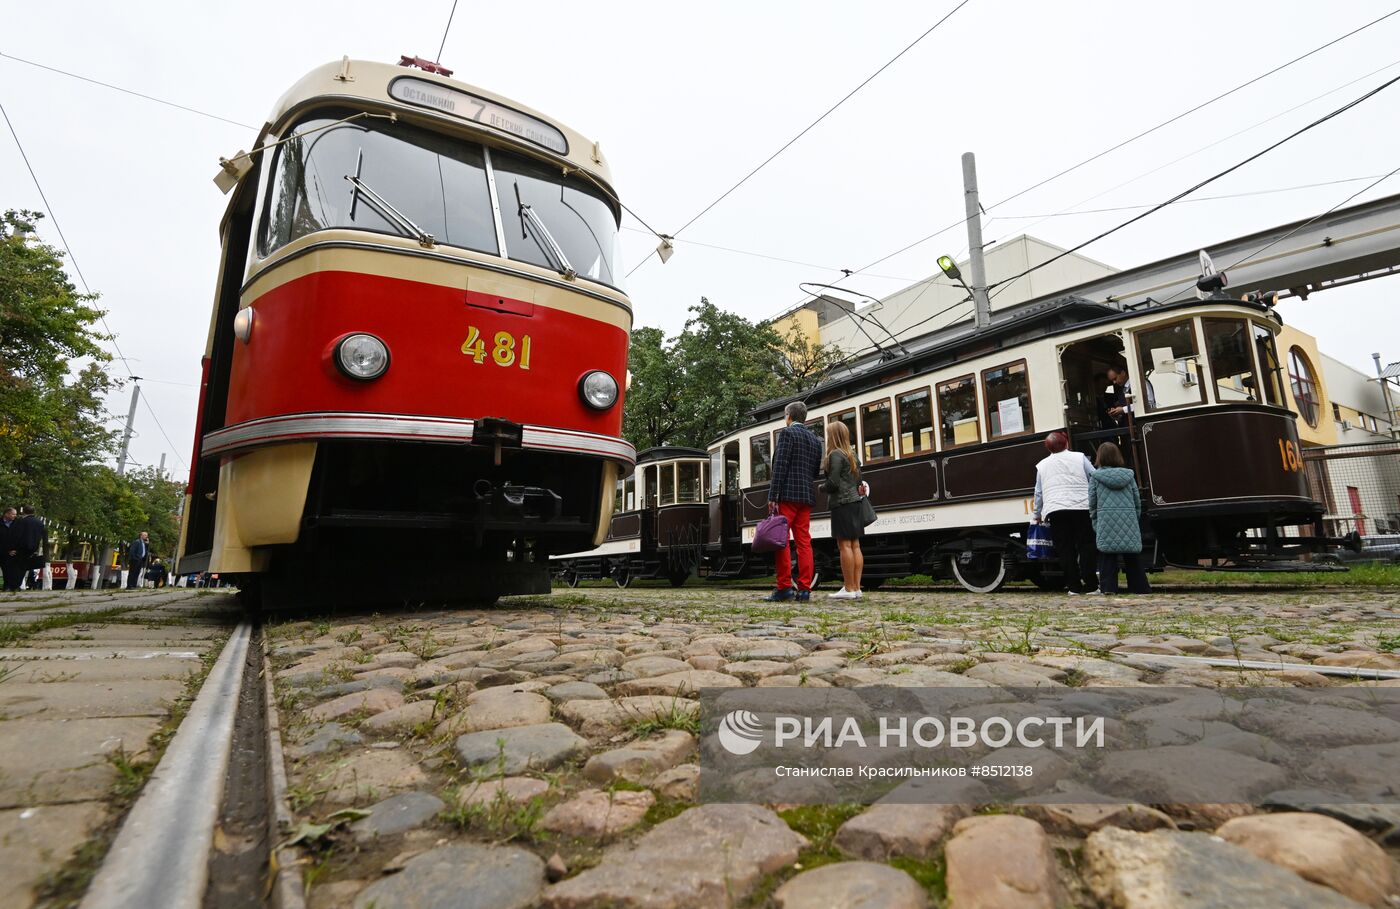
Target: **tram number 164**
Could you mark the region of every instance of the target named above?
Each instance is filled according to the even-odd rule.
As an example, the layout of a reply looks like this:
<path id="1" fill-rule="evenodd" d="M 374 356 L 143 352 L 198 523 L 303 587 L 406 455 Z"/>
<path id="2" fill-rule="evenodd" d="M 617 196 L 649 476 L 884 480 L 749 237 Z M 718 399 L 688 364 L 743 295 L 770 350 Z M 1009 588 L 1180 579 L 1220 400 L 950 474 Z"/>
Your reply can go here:
<path id="1" fill-rule="evenodd" d="M 482 365 L 489 355 L 496 365 L 502 367 L 510 367 L 518 363 L 519 369 L 526 370 L 530 369 L 531 345 L 530 335 L 523 335 L 518 338 L 508 331 L 499 331 L 495 333 L 492 347 L 488 350 L 485 338 L 477 327 L 468 325 L 468 334 L 461 346 L 461 352 L 472 359 L 475 364 Z"/>
<path id="2" fill-rule="evenodd" d="M 1278 443 L 1282 468 L 1285 472 L 1300 472 L 1303 468 L 1303 463 L 1297 446 L 1291 440 L 1279 439 Z"/>

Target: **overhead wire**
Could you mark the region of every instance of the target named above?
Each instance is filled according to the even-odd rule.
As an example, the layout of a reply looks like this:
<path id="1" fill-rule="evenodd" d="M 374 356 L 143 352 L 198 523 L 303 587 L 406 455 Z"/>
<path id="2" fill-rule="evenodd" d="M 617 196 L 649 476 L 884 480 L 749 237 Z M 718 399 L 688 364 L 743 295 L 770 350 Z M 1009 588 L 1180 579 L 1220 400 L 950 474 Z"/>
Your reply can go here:
<path id="1" fill-rule="evenodd" d="M 258 127 L 131 89 L 9 54 L 0 51 L 0 57 L 99 86 L 115 91 L 137 97 L 155 103 L 239 127 L 256 130 Z"/>
<path id="2" fill-rule="evenodd" d="M 955 7 L 936 22 L 809 124 L 693 216 L 670 236 L 677 237 L 768 165 L 906 54 L 930 35 L 967 4 L 971 0 L 962 0 Z M 649 254 L 627 273 L 628 277 L 652 259 Z"/>
<path id="3" fill-rule="evenodd" d="M 13 139 L 57 234 L 67 254 L 68 259 L 86 294 L 90 299 L 94 296 L 60 224 L 54 208 L 47 198 L 40 181 L 4 105 L 0 101 L 0 112 Z M 106 319 L 105 311 L 99 308 L 97 313 L 118 360 L 127 374 L 129 380 L 138 381 L 130 367 L 128 359 L 121 350 L 115 334 Z M 159 427 L 160 422 L 148 400 L 147 408 Z M 176 446 L 170 443 L 176 457 L 185 463 Z M 162 426 L 161 433 L 166 435 Z M 167 434 L 165 439 L 170 442 Z"/>
<path id="4" fill-rule="evenodd" d="M 1059 179 L 1087 165 L 1127 146 L 1213 104 L 1366 30 L 1400 13 L 1398 8 L 1287 61 L 1269 70 L 1165 120 L 1046 178 L 981 209 L 986 213 Z M 965 216 L 934 232 L 881 257 L 854 271 L 860 273 L 933 239 L 967 222 Z"/>
<path id="5" fill-rule="evenodd" d="M 1331 112 L 1314 120 L 1256 153 L 1176 194 L 1168 199 L 1084 241 L 1014 275 L 990 285 L 989 289 L 1014 281 L 1049 265 L 1129 226 L 1169 206 L 1205 186 L 1218 180 L 1260 158 L 1283 145 L 1361 104 L 1400 81 L 1399 75 Z"/>
<path id="6" fill-rule="evenodd" d="M 445 48 L 445 44 L 454 18 L 458 0 L 453 0 L 449 16 L 443 34 L 438 52 L 434 62 L 441 63 L 443 52 Z"/>

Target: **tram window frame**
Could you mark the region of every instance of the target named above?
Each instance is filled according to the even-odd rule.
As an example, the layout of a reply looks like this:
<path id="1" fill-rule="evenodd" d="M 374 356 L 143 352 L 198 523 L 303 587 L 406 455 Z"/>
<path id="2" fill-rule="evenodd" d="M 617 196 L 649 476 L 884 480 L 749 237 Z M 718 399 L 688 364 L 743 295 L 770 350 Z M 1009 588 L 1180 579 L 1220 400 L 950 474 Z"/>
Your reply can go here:
<path id="1" fill-rule="evenodd" d="M 749 467 L 750 487 L 770 483 L 772 474 L 773 442 L 771 433 L 765 433 L 749 437 Z M 759 443 L 763 448 L 763 454 L 762 458 L 757 458 Z M 763 475 L 759 476 L 758 467 L 761 463 L 763 468 Z"/>
<path id="2" fill-rule="evenodd" d="M 1253 333 L 1250 327 L 1254 324 L 1251 320 L 1240 317 L 1211 316 L 1202 318 L 1202 333 L 1205 343 L 1206 355 L 1211 374 L 1212 398 L 1216 404 L 1260 404 L 1259 367 L 1254 353 Z M 1222 386 L 1221 379 L 1241 375 L 1237 372 L 1223 376 L 1221 369 L 1217 368 L 1217 361 L 1241 352 L 1248 361 L 1251 370 L 1247 378 L 1254 384 L 1248 385 L 1241 379 L 1242 389 L 1236 389 L 1234 385 Z M 1218 336 L 1213 336 L 1213 329 L 1217 331 L 1226 326 L 1233 326 L 1234 331 L 1239 331 L 1241 351 L 1223 352 L 1218 357 L 1215 345 Z M 1221 393 L 1224 389 L 1248 396 L 1242 399 L 1223 398 Z M 1228 373 L 1228 362 L 1220 364 Z"/>
<path id="3" fill-rule="evenodd" d="M 1006 363 L 980 370 L 980 387 L 983 405 L 983 413 L 988 431 L 987 436 L 988 441 L 998 441 L 1032 434 L 1034 430 L 1034 415 L 1028 364 L 1026 357 Z M 1023 394 L 1017 395 L 1018 400 L 1024 398 L 1022 421 L 1023 427 L 1021 431 L 1009 433 L 993 431 L 993 403 L 988 382 L 989 374 L 1004 371 L 1010 374 L 1016 367 L 1020 368 L 1024 389 Z M 999 400 L 1009 400 L 1004 398 L 998 400 L 997 419 L 996 426 L 1000 426 Z"/>
<path id="4" fill-rule="evenodd" d="M 625 512 L 630 512 L 638 510 L 637 505 L 637 501 L 636 478 L 635 473 L 629 473 L 625 480 L 624 484 Z"/>
<path id="5" fill-rule="evenodd" d="M 1185 317 L 1137 327 L 1131 330 L 1134 352 L 1136 356 L 1137 374 L 1134 378 L 1142 386 L 1134 385 L 1134 411 L 1144 413 L 1159 413 L 1183 408 L 1200 406 L 1207 403 L 1201 340 L 1194 317 Z M 1149 394 L 1148 384 L 1152 381 L 1143 355 L 1150 356 L 1152 348 L 1144 349 L 1142 342 L 1143 335 L 1181 326 L 1187 326 L 1192 347 L 1191 359 L 1195 367 L 1195 376 L 1190 376 L 1198 390 L 1198 399 L 1169 405 L 1160 404 L 1163 394 L 1154 384 Z M 1188 357 L 1178 357 L 1182 361 Z M 1181 376 L 1176 371 L 1173 376 Z"/>
<path id="6" fill-rule="evenodd" d="M 883 398 L 878 400 L 863 403 L 858 407 L 861 430 L 862 443 L 859 449 L 864 464 L 873 464 L 896 459 L 896 435 L 895 412 L 892 398 Z M 882 408 L 888 425 L 888 432 L 884 439 L 887 453 L 880 456 L 872 456 L 867 446 L 870 436 L 867 430 L 867 421 L 871 412 L 878 412 Z"/>
<path id="7" fill-rule="evenodd" d="M 741 459 L 742 443 L 738 437 L 725 442 L 721 447 L 723 462 L 723 474 L 722 495 L 738 498 L 743 488 Z M 732 460 L 729 454 L 732 448 Z"/>
<path id="8" fill-rule="evenodd" d="M 306 155 L 320 142 L 342 130 L 377 136 L 380 140 L 399 143 L 417 153 L 437 156 L 439 165 L 446 150 L 476 155 L 479 160 L 467 161 L 448 155 L 454 161 L 479 171 L 481 196 L 472 204 L 457 199 L 450 204 L 440 197 L 432 207 L 434 216 L 439 211 L 471 213 L 475 227 L 480 230 L 482 245 L 451 241 L 451 224 L 428 221 L 418 209 L 395 195 L 393 186 L 385 186 L 378 178 L 405 170 L 401 167 L 365 177 L 365 184 L 429 232 L 440 245 L 503 258 L 492 207 L 494 181 L 484 142 L 460 138 L 453 133 L 406 122 L 395 123 L 393 132 L 373 120 L 336 124 L 358 112 L 347 108 L 333 107 L 310 110 L 284 129 L 270 167 L 257 228 L 256 246 L 258 258 L 266 259 L 287 246 L 322 231 L 348 230 L 404 239 L 404 230 L 394 228 L 389 220 L 363 197 L 356 208 L 375 213 L 387 226 L 381 229 L 365 224 L 348 223 L 348 216 L 331 218 L 323 206 L 326 198 L 335 198 L 343 181 L 328 179 L 322 193 L 316 197 L 328 222 L 298 233 L 290 225 L 297 217 L 295 210 L 288 216 L 288 229 L 273 238 L 273 215 L 284 195 L 273 196 L 285 184 L 283 165 L 295 144 L 294 134 L 303 127 L 317 128 Z M 298 182 L 290 194 L 299 197 L 305 195 L 306 161 L 311 163 L 310 171 L 315 171 L 315 159 L 307 157 L 294 174 Z M 362 161 L 380 163 L 367 154 Z"/>
<path id="9" fill-rule="evenodd" d="M 705 488 L 706 498 L 721 496 L 724 492 L 723 486 L 724 476 L 724 447 L 708 450 L 709 466 Z"/>
<path id="10" fill-rule="evenodd" d="M 937 450 L 934 396 L 932 386 L 923 386 L 895 395 L 896 418 L 899 452 L 901 458 L 933 453 Z M 905 399 L 922 393 L 927 399 L 928 421 L 926 429 L 928 436 L 928 446 L 906 451 L 904 442 L 905 428 Z M 916 427 L 911 434 L 917 444 L 920 427 Z"/>
<path id="11" fill-rule="evenodd" d="M 858 430 L 857 408 L 851 407 L 828 415 L 828 421 L 839 421 L 846 424 L 850 438 L 849 440 L 853 451 L 861 451 Z"/>
<path id="12" fill-rule="evenodd" d="M 825 421 L 824 417 L 816 417 L 805 421 L 804 425 L 817 436 L 819 440 L 824 440 L 825 425 Z"/>
<path id="13" fill-rule="evenodd" d="M 613 512 L 614 515 L 619 514 L 625 511 L 626 497 L 626 491 L 625 478 L 619 477 L 615 484 L 615 498 Z"/>
<path id="14" fill-rule="evenodd" d="M 1283 377 L 1284 368 L 1278 354 L 1277 341 L 1272 331 L 1265 325 L 1257 321 L 1250 320 L 1251 333 L 1260 382 L 1264 391 L 1264 402 L 1271 406 L 1287 408 Z M 1266 354 L 1271 357 L 1272 365 L 1266 365 Z"/>
<path id="15" fill-rule="evenodd" d="M 976 373 L 967 373 L 935 384 L 935 401 L 937 408 L 939 450 L 951 450 L 981 444 L 982 440 L 981 423 L 981 411 Z M 974 439 L 960 443 L 955 441 L 956 435 L 955 429 L 953 435 L 954 442 L 945 436 L 944 429 L 951 429 L 952 425 L 945 426 L 943 418 L 944 414 L 944 406 L 943 389 L 964 384 L 972 391 L 972 413 L 976 435 Z"/>
<path id="16" fill-rule="evenodd" d="M 653 464 L 643 469 L 642 507 L 647 510 L 656 508 L 659 497 L 659 482 L 657 466 Z"/>
<path id="17" fill-rule="evenodd" d="M 677 492 L 676 462 L 669 462 L 658 466 L 659 474 L 659 496 L 658 503 L 661 507 L 677 504 Z"/>
<path id="18" fill-rule="evenodd" d="M 685 460 L 675 463 L 676 504 L 698 504 L 704 501 L 703 474 L 703 466 L 705 462 L 698 460 Z M 683 478 L 683 474 L 687 469 L 694 470 L 693 481 L 688 481 Z M 687 494 L 687 482 L 694 482 L 691 487 L 694 491 L 693 495 Z"/>

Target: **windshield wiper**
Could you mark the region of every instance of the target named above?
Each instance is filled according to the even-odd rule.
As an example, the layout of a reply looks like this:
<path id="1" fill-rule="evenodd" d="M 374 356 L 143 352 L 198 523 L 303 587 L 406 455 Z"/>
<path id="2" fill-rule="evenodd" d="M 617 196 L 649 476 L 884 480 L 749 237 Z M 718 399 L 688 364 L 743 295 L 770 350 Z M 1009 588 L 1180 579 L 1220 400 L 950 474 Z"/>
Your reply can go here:
<path id="1" fill-rule="evenodd" d="M 550 261 L 553 267 L 571 281 L 578 274 L 572 266 L 562 248 L 553 237 L 542 220 L 530 205 L 523 203 L 520 194 L 519 186 L 517 182 L 514 187 L 518 205 L 518 211 L 522 227 L 522 239 L 532 239 Z"/>
<path id="2" fill-rule="evenodd" d="M 350 219 L 353 223 L 355 209 L 361 193 L 367 201 L 383 218 L 408 236 L 415 238 L 421 246 L 430 248 L 435 245 L 435 237 L 424 230 L 367 185 L 359 176 L 363 158 L 362 148 L 357 158 L 356 172 L 353 176 L 348 174 L 343 177 L 352 184 Z"/>

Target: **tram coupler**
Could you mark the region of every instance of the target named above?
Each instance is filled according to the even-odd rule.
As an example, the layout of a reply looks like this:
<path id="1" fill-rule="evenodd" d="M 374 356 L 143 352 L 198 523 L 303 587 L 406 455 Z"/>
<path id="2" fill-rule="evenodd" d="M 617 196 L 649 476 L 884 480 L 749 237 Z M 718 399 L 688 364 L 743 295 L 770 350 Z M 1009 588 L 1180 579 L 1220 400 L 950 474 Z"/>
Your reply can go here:
<path id="1" fill-rule="evenodd" d="M 523 443 L 523 428 L 521 424 L 500 418 L 486 417 L 475 421 L 470 444 L 491 447 L 493 451 L 493 464 L 498 467 L 502 464 L 502 448 L 520 449 Z"/>
<path id="2" fill-rule="evenodd" d="M 474 529 L 477 547 L 481 547 L 488 524 L 507 525 L 548 523 L 557 519 L 562 511 L 562 498 L 556 493 L 543 487 L 508 485 L 492 487 L 487 480 L 479 480 L 473 490 L 475 498 Z"/>

